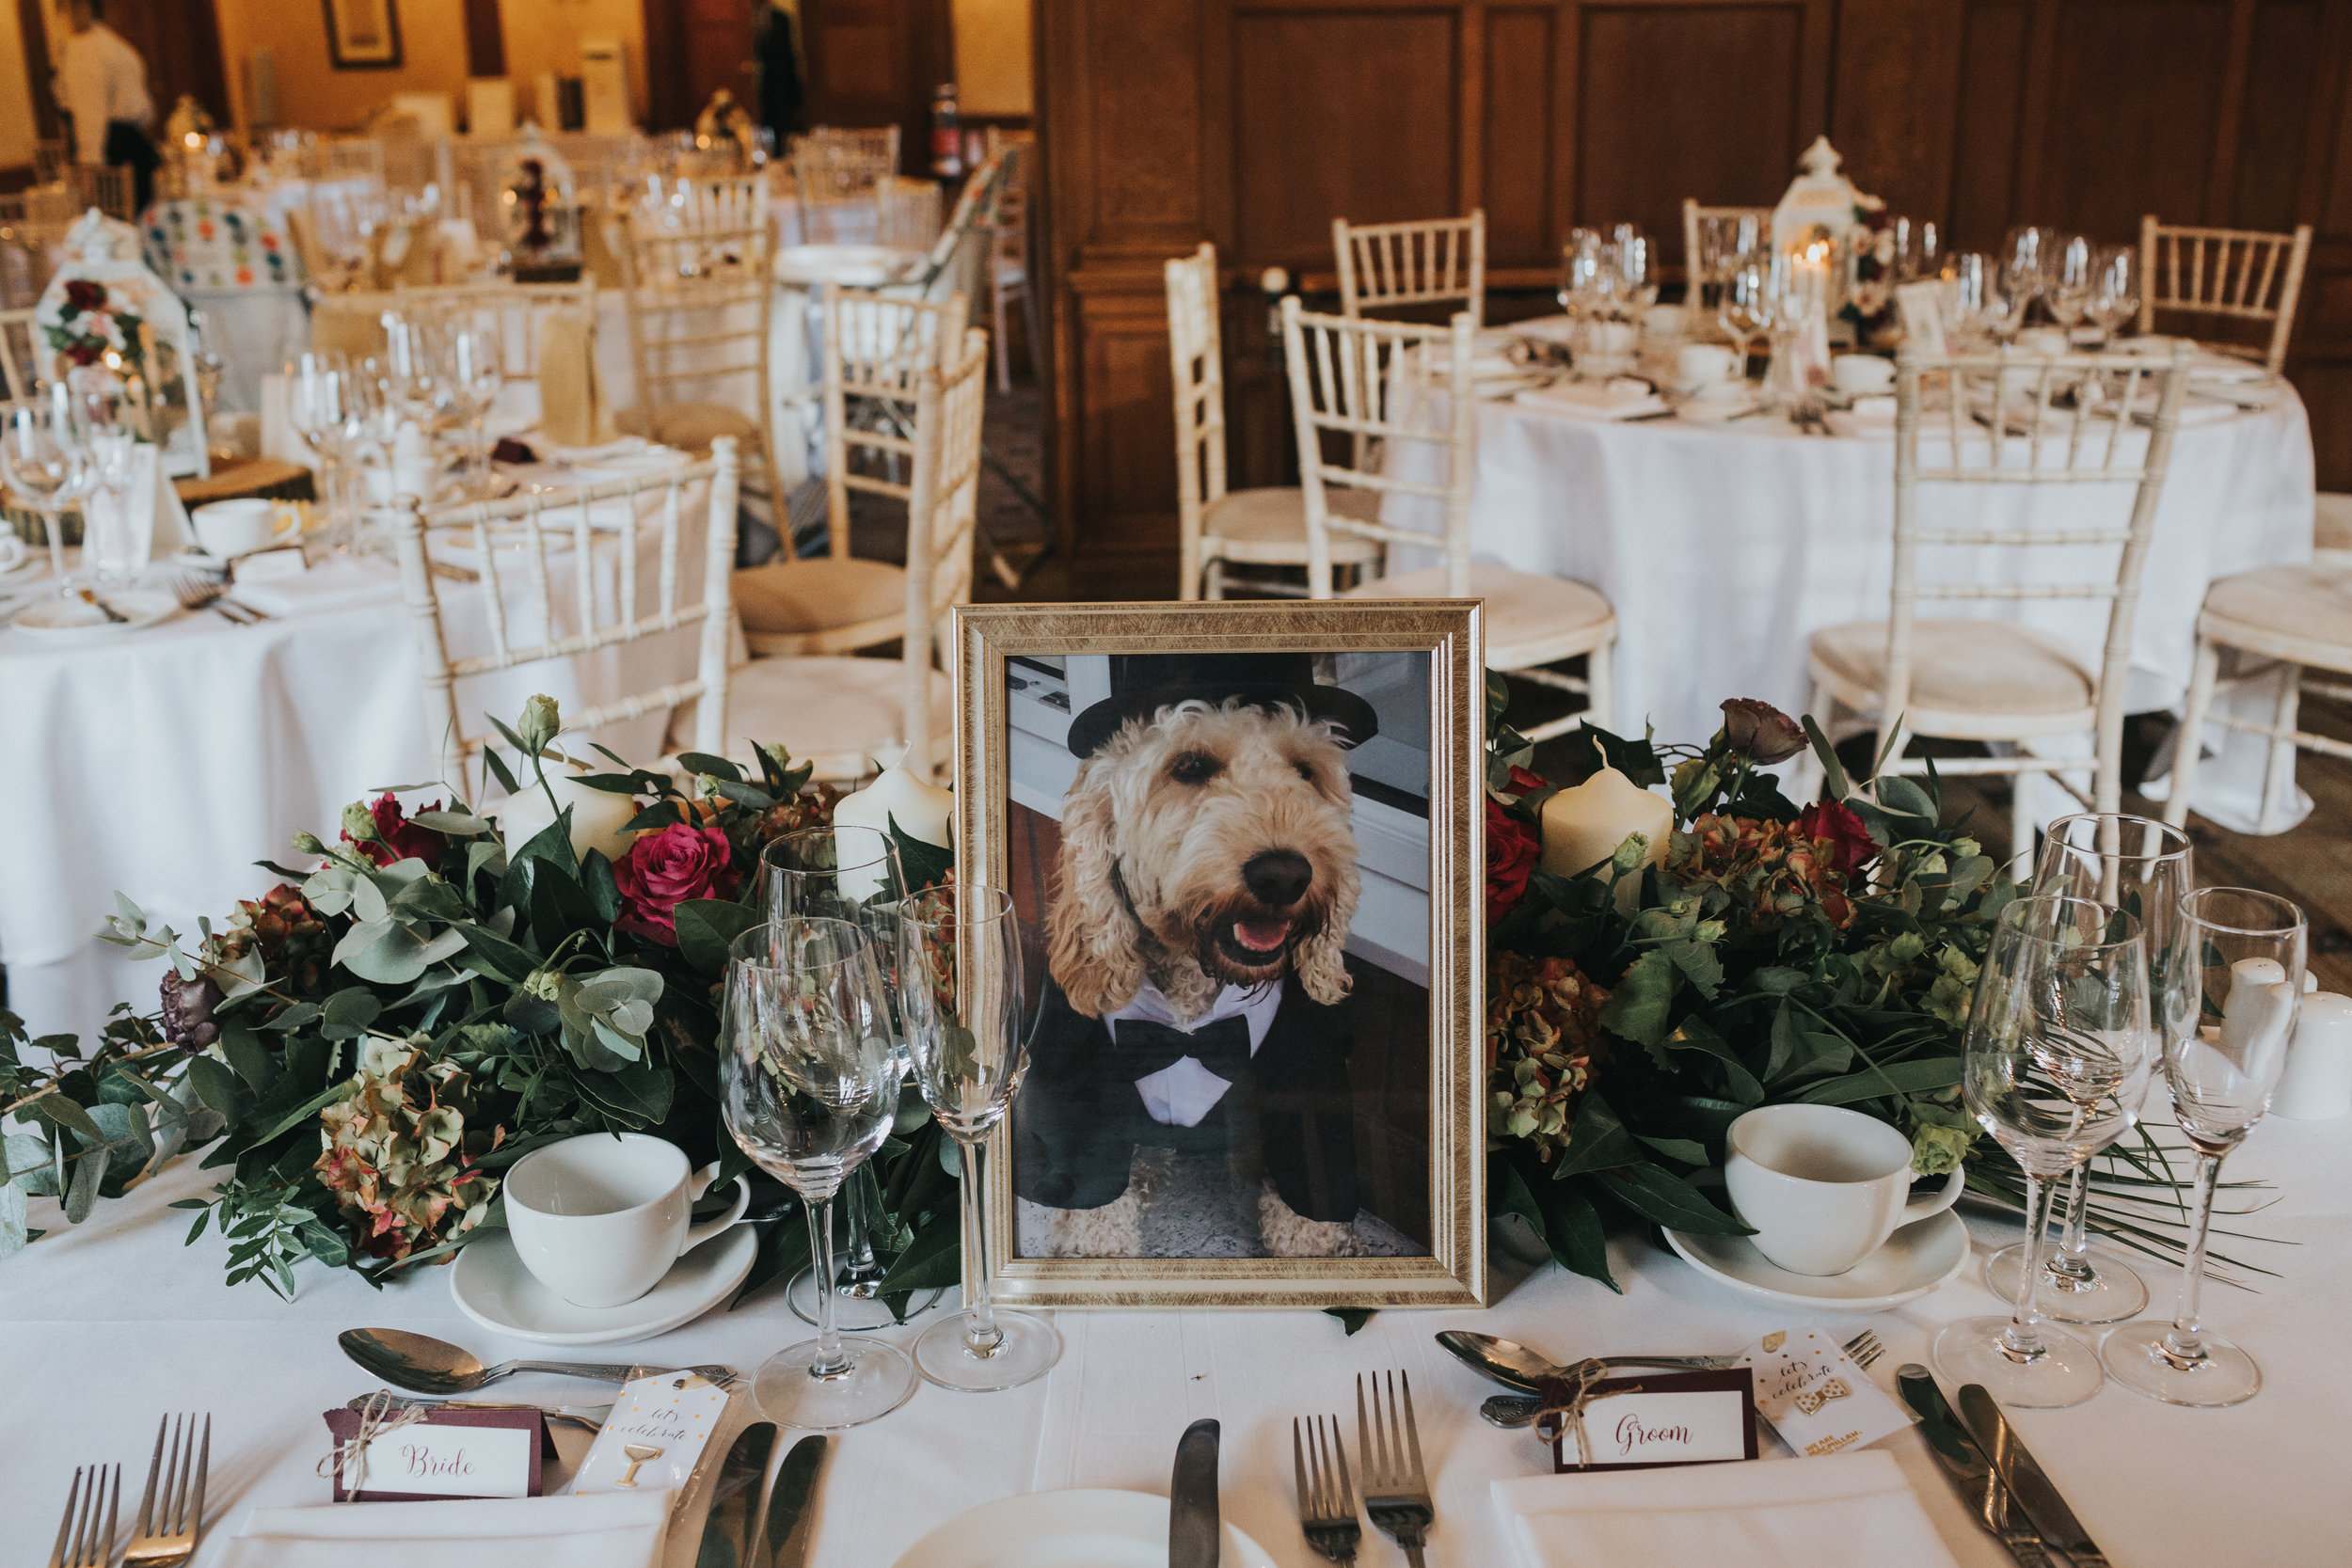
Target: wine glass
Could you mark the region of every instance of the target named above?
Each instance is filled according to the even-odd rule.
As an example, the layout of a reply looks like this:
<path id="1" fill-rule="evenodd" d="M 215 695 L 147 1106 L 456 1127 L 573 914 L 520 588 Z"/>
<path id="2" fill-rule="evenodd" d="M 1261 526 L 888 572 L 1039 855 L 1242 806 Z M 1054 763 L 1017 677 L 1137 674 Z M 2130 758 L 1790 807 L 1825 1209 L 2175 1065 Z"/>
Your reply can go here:
<path id="1" fill-rule="evenodd" d="M 799 917 L 829 917 L 866 925 L 884 944 L 882 958 L 887 964 L 890 934 L 865 918 L 869 906 L 893 903 L 906 895 L 904 877 L 894 842 L 880 830 L 844 825 L 809 829 L 780 835 L 763 849 L 759 865 L 759 897 L 771 920 Z M 851 1174 L 842 1193 L 847 1258 L 835 1279 L 836 1321 L 844 1331 L 864 1332 L 891 1326 L 898 1321 L 878 1291 L 886 1272 L 875 1256 L 871 1235 L 882 1218 L 882 1196 L 870 1164 Z M 816 1323 L 816 1275 L 811 1266 L 796 1272 L 787 1290 L 787 1306 L 805 1322 Z M 902 1078 L 906 1062 L 902 1033 L 899 1058 Z M 933 1291 L 923 1306 L 929 1307 L 940 1292 Z"/>
<path id="2" fill-rule="evenodd" d="M 339 351 L 304 351 L 285 362 L 289 424 L 321 460 L 323 499 L 327 514 L 329 540 L 340 553 L 349 547 L 344 526 L 344 486 L 347 452 L 357 411 L 354 405 L 352 372 L 345 356 Z"/>
<path id="3" fill-rule="evenodd" d="M 68 568 L 59 518 L 63 502 L 83 492 L 89 481 L 89 459 L 74 421 L 68 388 L 58 382 L 44 388 L 45 395 L 0 407 L 0 475 L 43 516 L 55 581 L 60 594 L 72 594 L 75 584 Z"/>
<path id="4" fill-rule="evenodd" d="M 1563 248 L 1563 283 L 1556 296 L 1564 310 L 1571 316 L 1583 316 L 1599 301 L 1604 285 L 1602 281 L 1604 238 L 1598 230 L 1585 228 L 1573 228 Z"/>
<path id="5" fill-rule="evenodd" d="M 840 920 L 800 919 L 753 926 L 731 943 L 719 1042 L 723 1117 L 728 1131 L 755 1163 L 799 1194 L 808 1215 L 811 1253 L 820 1278 L 833 1277 L 830 1210 L 845 1177 L 868 1160 L 890 1133 L 898 1108 L 900 1068 L 875 941 L 865 927 Z M 781 1425 L 827 1431 L 857 1425 L 887 1414 L 911 1397 L 919 1380 L 904 1353 L 877 1340 L 844 1342 L 834 1320 L 834 1291 L 818 1292 L 818 1337 L 780 1351 L 758 1370 L 754 1387 L 759 1409 Z"/>
<path id="6" fill-rule="evenodd" d="M 2184 832 L 2146 817 L 2117 814 L 2078 814 L 2054 821 L 2046 832 L 2031 886 L 2036 894 L 2086 899 L 2140 921 L 2148 958 L 2153 1011 L 2161 1019 L 2173 1005 L 2167 989 L 2186 984 L 2192 968 L 2177 905 L 2193 885 L 2191 843 Z M 2049 1256 L 2038 1284 L 2041 1310 L 2047 1319 L 2072 1323 L 2106 1323 L 2137 1314 L 2149 1299 L 2146 1285 L 2123 1261 L 2104 1250 L 2094 1264 L 2085 1223 L 2090 1177 L 2088 1162 L 2073 1172 L 2065 1198 L 2065 1227 L 2061 1243 Z M 1987 1288 L 2003 1300 L 2015 1299 L 2027 1248 L 2023 1242 L 1993 1254 L 1982 1272 Z"/>
<path id="7" fill-rule="evenodd" d="M 1655 303 L 1660 287 L 1655 273 L 1655 245 L 1634 224 L 1618 224 L 1613 231 L 1611 250 L 1614 262 L 1613 293 L 1632 309 L 1642 309 Z"/>
<path id="8" fill-rule="evenodd" d="M 2073 330 L 2081 323 L 2090 304 L 2094 291 L 2093 261 L 2094 251 L 2090 242 L 2079 235 L 2067 238 L 2058 251 L 2053 271 L 2043 289 L 2043 303 L 2054 323 L 2069 333 L 2071 342 Z"/>
<path id="9" fill-rule="evenodd" d="M 1707 286 L 1714 286 L 1720 303 L 1720 287 L 1740 260 L 1761 249 L 1760 225 L 1754 214 L 1701 215 L 1698 220 L 1698 255 L 1692 259 L 1692 276 L 1688 303 L 1696 309 L 1705 309 Z"/>
<path id="10" fill-rule="evenodd" d="M 455 410 L 466 420 L 470 431 L 469 463 L 477 494 L 487 490 L 489 472 L 489 445 L 486 435 L 486 420 L 503 384 L 501 347 L 497 331 L 472 320 L 458 319 L 448 324 L 441 334 L 440 372 Z"/>
<path id="11" fill-rule="evenodd" d="M 1950 325 L 1958 337 L 1979 348 L 1986 343 L 2004 344 L 2014 339 L 2022 324 L 2025 299 L 2010 292 L 2001 268 L 1995 265 L 1992 258 L 1981 253 L 1965 253 L 1957 258 L 1954 264 Z"/>
<path id="12" fill-rule="evenodd" d="M 1945 261 L 1940 227 L 1934 221 L 1897 217 L 1893 224 L 1895 257 L 1894 266 L 1897 282 L 1905 282 L 1939 277 Z"/>
<path id="13" fill-rule="evenodd" d="M 2180 900 L 2191 982 L 2179 989 L 2177 1009 L 2167 1015 L 2162 1061 L 2177 1119 L 2197 1156 L 2192 1194 L 2195 1208 L 2176 1311 L 2172 1320 L 2141 1319 L 2114 1329 L 2103 1344 L 2103 1360 L 2116 1382 L 2164 1402 L 2204 1407 L 2233 1405 L 2254 1396 L 2262 1386 L 2259 1367 L 2240 1346 L 2202 1329 L 2199 1309 L 2210 1222 L 2220 1164 L 2264 1116 L 2289 1053 L 2302 1000 L 2307 935 L 2302 911 L 2285 899 L 2245 888 L 2204 888 Z"/>
<path id="14" fill-rule="evenodd" d="M 2111 341 L 2117 329 L 2138 316 L 2141 282 L 2138 252 L 2129 245 L 2101 246 L 2094 258 L 2093 286 L 2086 312 L 2100 331 L 2103 342 Z"/>
<path id="15" fill-rule="evenodd" d="M 1948 1382 L 1982 1385 L 2004 1405 L 2048 1408 L 2075 1404 L 2093 1396 L 2102 1381 L 2098 1354 L 2090 1342 L 2042 1323 L 2034 1304 L 2055 1181 L 2133 1127 L 2158 1053 L 2152 1020 L 2145 943 L 2138 920 L 2098 902 L 2058 895 L 2018 899 L 2000 913 L 1979 981 L 1965 1035 L 1963 1088 L 1965 1106 L 2025 1172 L 2027 1258 L 2010 1316 L 1964 1318 L 1947 1326 L 1934 1339 L 1933 1359 Z"/>
<path id="16" fill-rule="evenodd" d="M 1013 1387 L 1041 1376 L 1059 1359 L 1060 1337 L 1049 1321 L 1034 1314 L 994 1310 L 989 1286 L 984 1174 L 988 1137 L 1003 1119 L 1025 1069 L 1027 1023 L 1020 922 L 1009 892 L 966 882 L 930 890 L 896 905 L 898 996 L 918 1085 L 940 1125 L 958 1144 L 964 1210 L 965 1277 L 971 1284 L 964 1313 L 934 1323 L 915 1343 L 915 1361 L 927 1380 L 954 1390 L 982 1392 Z"/>
<path id="17" fill-rule="evenodd" d="M 1744 376 L 1754 339 L 1770 334 L 1782 319 L 1781 268 L 1777 258 L 1753 253 L 1739 259 L 1726 277 L 1717 320 L 1739 349 L 1740 372 Z"/>

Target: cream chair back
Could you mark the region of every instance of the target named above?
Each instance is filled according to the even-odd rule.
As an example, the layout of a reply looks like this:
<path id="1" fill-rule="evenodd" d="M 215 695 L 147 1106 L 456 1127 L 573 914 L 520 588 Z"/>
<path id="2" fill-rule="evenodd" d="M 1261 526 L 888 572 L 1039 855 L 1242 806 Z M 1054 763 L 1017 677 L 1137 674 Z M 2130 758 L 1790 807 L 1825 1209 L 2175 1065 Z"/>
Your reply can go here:
<path id="1" fill-rule="evenodd" d="M 1227 448 L 1218 314 L 1219 293 L 1215 245 L 1204 241 L 1192 256 L 1170 259 L 1165 265 L 1174 401 L 1180 516 L 1180 597 L 1192 600 L 1200 596 L 1203 515 L 1227 494 Z"/>
<path id="2" fill-rule="evenodd" d="M 917 375 L 907 561 L 907 608 L 904 641 L 906 766 L 920 777 L 930 777 L 949 719 L 932 710 L 933 657 L 950 659 L 949 611 L 971 597 L 982 424 L 989 361 L 987 332 L 972 326 L 939 366 Z"/>
<path id="3" fill-rule="evenodd" d="M 913 474 L 906 484 L 859 469 L 857 460 L 881 456 L 888 472 L 896 474 L 900 459 L 913 459 L 920 434 L 916 407 L 922 379 L 950 358 L 964 328 L 968 308 L 961 293 L 937 304 L 827 283 L 821 293 L 824 353 L 822 392 L 826 426 L 829 550 L 836 560 L 850 555 L 850 494 L 854 490 L 913 503 Z"/>
<path id="4" fill-rule="evenodd" d="M 564 715 L 566 732 L 588 731 L 694 701 L 696 750 L 723 752 L 739 472 L 736 443 L 721 436 L 709 460 L 656 473 L 424 512 L 413 497 L 373 513 L 393 538 L 425 686 L 429 742 L 441 761 L 444 782 L 467 799 L 478 799 L 470 765 L 495 736 L 466 730 L 456 684 L 469 677 L 548 660 L 565 659 L 697 626 L 700 633 L 696 675 Z M 427 559 L 430 539 L 445 535 L 469 546 L 480 574 L 479 592 L 486 610 L 490 652 L 458 659 L 450 656 L 439 578 Z M 707 486 L 702 597 L 690 603 L 681 593 L 687 497 L 695 486 Z M 618 534 L 614 590 L 608 603 L 596 593 L 596 549 Z M 568 544 L 569 607 L 554 590 L 549 546 L 559 537 Z M 648 542 L 658 553 L 656 601 L 641 604 L 638 578 Z M 648 525 L 646 497 L 658 514 Z"/>
<path id="5" fill-rule="evenodd" d="M 1921 601 L 2105 600 L 2108 607 L 2098 675 L 2094 811 L 2118 810 L 2123 704 L 2141 573 L 2174 438 L 2190 356 L 2185 344 L 2167 362 L 2124 356 L 2080 355 L 2037 357 L 2010 354 L 1931 356 L 1905 350 L 1898 357 L 1893 578 L 1884 691 L 1879 712 L 1894 726 L 1911 705 L 1915 621 Z M 1928 527 L 1920 521 L 1922 486 L 2135 486 L 2128 518 L 2120 526 L 1998 529 Z M 1927 547 L 2027 547 L 2079 552 L 2086 546 L 2117 546 L 2113 567 L 2069 576 L 2067 559 L 2027 582 L 1920 582 L 1919 555 Z M 1949 395 L 1935 412 L 1922 405 L 1922 383 L 1943 381 Z M 1899 759 L 1900 736 L 1882 749 Z M 2070 391 L 2069 407 L 2054 407 L 2054 400 Z"/>
<path id="6" fill-rule="evenodd" d="M 1475 320 L 1469 311 L 1456 312 L 1446 326 L 1430 326 L 1306 312 L 1294 295 L 1282 298 L 1281 319 L 1308 524 L 1310 597 L 1332 597 L 1330 542 L 1333 532 L 1440 551 L 1446 567 L 1449 595 L 1467 595 L 1470 578 L 1469 511 L 1475 468 L 1475 404 L 1470 388 Z M 1438 503 L 1444 522 L 1438 534 L 1360 520 L 1333 512 L 1328 492 L 1334 485 L 1425 499 Z M 1367 455 L 1397 443 L 1433 443 L 1444 452 L 1444 478 L 1435 483 L 1400 479 L 1374 469 Z M 1335 462 L 1323 455 L 1335 445 L 1349 449 L 1350 461 Z"/>
<path id="7" fill-rule="evenodd" d="M 1476 325 L 1483 325 L 1486 224 L 1481 208 L 1464 217 L 1356 226 L 1335 218 L 1332 230 L 1343 315 L 1353 319 L 1368 309 L 1382 310 L 1424 304 L 1461 300 Z"/>
<path id="8" fill-rule="evenodd" d="M 338 304 L 446 321 L 459 320 L 492 331 L 500 347 L 502 374 L 509 379 L 536 379 L 543 324 L 552 316 L 572 315 L 586 321 L 593 340 L 596 285 L 590 278 L 574 283 L 490 283 L 403 287 L 386 293 L 339 296 Z"/>
<path id="9" fill-rule="evenodd" d="M 0 388 L 8 401 L 21 401 L 34 396 L 40 381 L 38 371 L 41 356 L 39 346 L 40 341 L 32 308 L 0 310 Z"/>
<path id="10" fill-rule="evenodd" d="M 2163 225 L 2153 214 L 2143 217 L 2140 246 L 2141 292 L 2138 331 L 2153 332 L 2158 309 L 2223 320 L 2273 323 L 2262 360 L 2273 373 L 2283 367 L 2312 237 L 2312 227 L 2303 224 L 2289 233 Z"/>

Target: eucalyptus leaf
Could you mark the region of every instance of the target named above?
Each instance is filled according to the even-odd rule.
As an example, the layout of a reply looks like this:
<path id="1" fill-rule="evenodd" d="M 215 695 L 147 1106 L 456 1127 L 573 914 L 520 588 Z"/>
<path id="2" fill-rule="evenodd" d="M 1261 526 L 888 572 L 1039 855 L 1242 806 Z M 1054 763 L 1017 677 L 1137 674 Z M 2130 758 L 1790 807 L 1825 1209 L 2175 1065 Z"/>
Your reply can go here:
<path id="1" fill-rule="evenodd" d="M 63 1205 L 63 1214 L 69 1224 L 78 1225 L 87 1220 L 94 1206 L 104 1180 L 112 1150 L 103 1144 L 84 1152 L 75 1160 Z"/>

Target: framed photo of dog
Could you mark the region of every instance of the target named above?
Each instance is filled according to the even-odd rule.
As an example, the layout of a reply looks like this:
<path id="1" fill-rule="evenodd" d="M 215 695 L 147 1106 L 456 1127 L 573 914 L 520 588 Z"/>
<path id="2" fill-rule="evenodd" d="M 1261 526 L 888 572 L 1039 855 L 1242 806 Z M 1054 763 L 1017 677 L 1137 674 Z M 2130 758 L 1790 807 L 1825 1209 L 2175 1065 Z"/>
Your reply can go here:
<path id="1" fill-rule="evenodd" d="M 990 1284 L 1005 1305 L 1094 1307 L 1457 1306 L 1482 1303 L 1485 1286 L 1483 1042 L 1483 687 L 1480 606 L 1469 600 L 966 607 L 956 610 L 959 878 L 1009 888 L 1021 921 L 1030 1014 L 1027 1069 L 985 1171 Z"/>

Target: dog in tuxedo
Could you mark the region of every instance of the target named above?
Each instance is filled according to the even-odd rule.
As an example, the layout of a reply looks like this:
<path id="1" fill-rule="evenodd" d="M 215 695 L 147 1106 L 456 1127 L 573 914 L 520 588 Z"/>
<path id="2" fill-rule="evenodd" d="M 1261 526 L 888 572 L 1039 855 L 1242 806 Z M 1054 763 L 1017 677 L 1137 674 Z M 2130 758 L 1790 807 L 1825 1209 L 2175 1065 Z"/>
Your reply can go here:
<path id="1" fill-rule="evenodd" d="M 1344 748 L 1372 733 L 1371 710 L 1351 693 L 1243 665 L 1254 680 L 1207 678 L 1194 660 L 1171 680 L 1129 690 L 1073 722 L 1071 748 L 1085 759 L 1066 796 L 1056 895 L 1045 922 L 1050 975 L 1015 1126 L 1015 1190 L 1043 1211 L 1044 1256 L 1140 1257 L 1145 1199 L 1164 1194 L 1170 1164 L 1154 1151 L 1223 1151 L 1230 1177 L 1254 1196 L 1263 1251 L 1279 1256 L 1339 1256 L 1350 1251 L 1356 1197 L 1343 1003 L 1352 985 L 1342 953 L 1360 889 Z"/>

